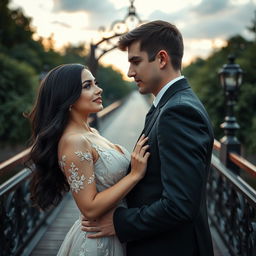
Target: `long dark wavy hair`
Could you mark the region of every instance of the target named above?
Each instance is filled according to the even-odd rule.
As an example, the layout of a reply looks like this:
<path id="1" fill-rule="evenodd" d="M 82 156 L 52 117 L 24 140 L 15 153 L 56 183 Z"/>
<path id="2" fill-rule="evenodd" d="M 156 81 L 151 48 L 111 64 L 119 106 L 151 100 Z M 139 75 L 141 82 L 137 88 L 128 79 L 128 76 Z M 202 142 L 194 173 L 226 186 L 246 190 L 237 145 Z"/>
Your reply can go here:
<path id="1" fill-rule="evenodd" d="M 81 82 L 81 73 L 85 66 L 78 64 L 65 64 L 52 69 L 41 83 L 37 99 L 33 109 L 28 115 L 32 125 L 32 148 L 28 162 L 31 167 L 33 173 L 31 183 L 31 198 L 35 205 L 44 211 L 53 205 L 57 205 L 62 198 L 65 192 L 69 191 L 69 186 L 64 175 L 60 169 L 58 162 L 58 144 L 69 119 L 69 107 L 77 101 L 81 94 L 82 87 Z"/>

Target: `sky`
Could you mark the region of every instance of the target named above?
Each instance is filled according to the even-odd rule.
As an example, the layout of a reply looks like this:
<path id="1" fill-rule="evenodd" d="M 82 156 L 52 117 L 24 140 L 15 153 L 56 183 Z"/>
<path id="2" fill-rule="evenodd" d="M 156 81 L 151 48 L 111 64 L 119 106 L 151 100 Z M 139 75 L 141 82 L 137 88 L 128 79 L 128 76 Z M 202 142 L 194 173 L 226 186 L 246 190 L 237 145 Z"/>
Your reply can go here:
<path id="1" fill-rule="evenodd" d="M 183 63 L 188 64 L 197 57 L 205 58 L 217 48 L 222 47 L 226 44 L 226 39 L 232 36 L 239 34 L 249 39 L 252 38 L 246 27 L 252 24 L 252 20 L 256 14 L 256 0 L 134 0 L 134 4 L 136 12 L 142 21 L 150 21 L 160 19 L 173 23 L 178 27 L 183 36 L 185 48 Z M 26 15 L 32 18 L 32 24 L 36 32 L 36 36 L 48 37 L 53 34 L 56 50 L 69 43 L 76 44 L 83 42 L 88 45 L 92 42 L 96 43 L 105 35 L 111 35 L 111 24 L 116 21 L 122 20 L 126 17 L 131 0 L 11 0 L 10 7 L 21 7 Z M 125 74 L 128 69 L 127 54 L 118 50 L 114 50 L 105 55 L 101 58 L 101 62 L 106 65 L 110 64 Z M 132 28 L 135 25 L 129 23 Z"/>

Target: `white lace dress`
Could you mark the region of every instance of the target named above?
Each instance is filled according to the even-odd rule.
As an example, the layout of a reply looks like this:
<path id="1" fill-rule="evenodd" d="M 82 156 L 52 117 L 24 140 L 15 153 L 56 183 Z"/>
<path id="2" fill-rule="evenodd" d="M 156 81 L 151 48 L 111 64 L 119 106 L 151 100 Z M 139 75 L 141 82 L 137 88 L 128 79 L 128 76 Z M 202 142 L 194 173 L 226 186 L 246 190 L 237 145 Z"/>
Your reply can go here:
<path id="1" fill-rule="evenodd" d="M 116 236 L 107 237 L 96 239 L 90 239 L 85 236 L 89 233 L 81 231 L 81 221 L 82 220 L 78 219 L 71 228 L 67 234 L 58 252 L 57 256 L 125 256 L 125 245 L 120 243 Z M 95 148 L 99 155 L 98 159 L 94 165 L 95 180 L 97 189 L 99 192 L 113 185 L 126 175 L 127 169 L 129 165 L 130 159 L 130 155 L 128 151 L 123 147 L 119 146 L 123 153 L 120 152 L 114 149 L 104 148 L 93 144 L 92 146 Z M 127 207 L 124 200 L 119 203 L 119 206 Z"/>

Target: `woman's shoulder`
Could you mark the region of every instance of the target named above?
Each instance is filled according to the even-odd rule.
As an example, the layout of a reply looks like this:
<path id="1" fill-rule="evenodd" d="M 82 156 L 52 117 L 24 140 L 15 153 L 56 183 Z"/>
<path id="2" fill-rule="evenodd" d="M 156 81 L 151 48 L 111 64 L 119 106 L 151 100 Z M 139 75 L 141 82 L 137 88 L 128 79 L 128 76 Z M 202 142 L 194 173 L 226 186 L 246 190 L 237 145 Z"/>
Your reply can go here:
<path id="1" fill-rule="evenodd" d="M 81 133 L 66 133 L 68 134 L 63 134 L 59 142 L 59 148 L 62 149 L 67 150 L 70 148 L 77 148 L 89 150 L 91 149 L 91 144 L 86 135 Z"/>

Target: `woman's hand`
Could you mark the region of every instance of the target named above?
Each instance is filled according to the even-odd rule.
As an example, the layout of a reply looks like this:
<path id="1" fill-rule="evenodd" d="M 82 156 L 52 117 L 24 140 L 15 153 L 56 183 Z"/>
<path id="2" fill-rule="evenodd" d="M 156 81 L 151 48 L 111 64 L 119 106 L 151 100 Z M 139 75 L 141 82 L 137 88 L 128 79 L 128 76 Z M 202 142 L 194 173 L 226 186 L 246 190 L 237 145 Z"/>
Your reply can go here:
<path id="1" fill-rule="evenodd" d="M 138 141 L 133 152 L 132 151 L 131 160 L 131 170 L 130 174 L 133 175 L 134 175 L 135 178 L 140 180 L 141 179 L 144 177 L 146 170 L 147 166 L 147 162 L 150 154 L 149 152 L 146 152 L 149 147 L 149 145 L 145 145 L 145 144 L 148 140 L 148 137 L 144 137 L 146 136 L 143 134 Z"/>

